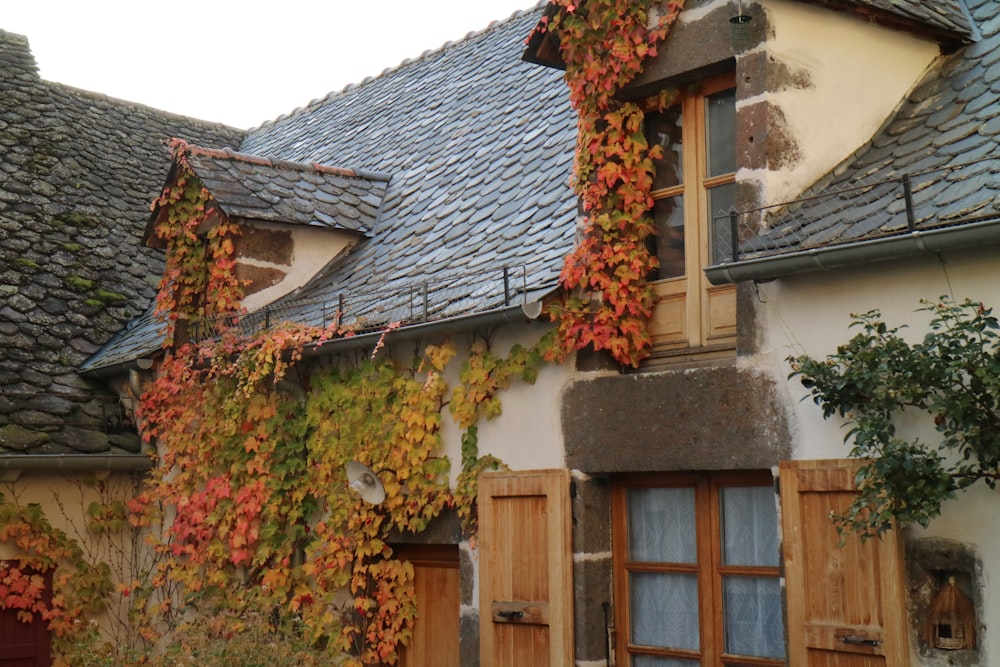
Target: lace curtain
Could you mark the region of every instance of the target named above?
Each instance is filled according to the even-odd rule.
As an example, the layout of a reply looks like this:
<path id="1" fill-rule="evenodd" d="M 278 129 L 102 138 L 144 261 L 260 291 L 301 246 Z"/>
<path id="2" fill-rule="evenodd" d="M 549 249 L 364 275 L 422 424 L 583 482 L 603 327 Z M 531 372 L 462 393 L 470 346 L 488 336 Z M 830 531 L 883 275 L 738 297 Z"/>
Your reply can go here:
<path id="1" fill-rule="evenodd" d="M 636 488 L 628 493 L 629 561 L 696 565 L 698 559 L 696 512 L 708 509 L 697 508 L 694 488 Z M 697 574 L 633 571 L 629 576 L 631 641 L 641 645 L 700 650 L 698 582 Z M 724 576 L 722 582 L 724 642 L 726 653 L 782 659 L 784 651 L 780 588 L 778 578 L 763 576 Z M 720 491 L 721 535 L 713 537 L 719 540 L 724 564 L 771 567 L 778 564 L 777 516 L 773 491 L 770 487 L 722 487 Z M 696 661 L 650 656 L 634 656 L 632 667 L 692 667 Z"/>

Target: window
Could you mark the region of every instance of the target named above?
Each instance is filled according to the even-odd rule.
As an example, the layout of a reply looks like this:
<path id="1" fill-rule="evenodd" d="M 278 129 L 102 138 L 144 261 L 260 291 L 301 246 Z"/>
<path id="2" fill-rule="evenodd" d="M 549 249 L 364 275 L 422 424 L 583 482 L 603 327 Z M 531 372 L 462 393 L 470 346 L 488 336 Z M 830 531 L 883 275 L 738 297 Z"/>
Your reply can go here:
<path id="1" fill-rule="evenodd" d="M 732 241 L 728 217 L 712 219 L 720 211 L 727 211 L 735 204 L 736 140 L 735 80 L 732 74 L 712 79 L 679 95 L 677 103 L 664 111 L 649 113 L 645 122 L 648 141 L 662 146 L 662 158 L 656 161 L 654 183 L 655 250 L 660 266 L 653 278 L 656 304 L 651 328 L 654 344 L 659 351 L 672 350 L 689 354 L 693 351 L 705 353 L 733 348 L 735 341 L 735 288 L 730 285 L 715 287 L 708 282 L 701 269 L 725 258 L 731 253 Z"/>
<path id="2" fill-rule="evenodd" d="M 627 476 L 616 480 L 613 491 L 614 561 L 618 664 L 624 667 L 768 667 L 784 665 L 785 649 L 778 563 L 779 559 L 776 502 L 769 471 L 752 473 L 678 474 Z"/>

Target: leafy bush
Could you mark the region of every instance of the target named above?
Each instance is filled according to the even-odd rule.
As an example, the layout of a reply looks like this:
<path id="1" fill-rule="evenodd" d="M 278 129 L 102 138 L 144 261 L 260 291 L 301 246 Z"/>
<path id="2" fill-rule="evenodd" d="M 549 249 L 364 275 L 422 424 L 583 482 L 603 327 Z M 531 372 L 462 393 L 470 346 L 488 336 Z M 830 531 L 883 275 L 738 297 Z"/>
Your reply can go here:
<path id="1" fill-rule="evenodd" d="M 910 344 L 899 335 L 902 327 L 888 327 L 877 310 L 853 316 L 852 327 L 860 327 L 861 332 L 822 361 L 804 355 L 789 358 L 793 371 L 790 377 L 798 377 L 827 417 L 839 416 L 847 420 L 849 428 L 845 441 L 852 443 L 851 456 L 871 460 L 858 472 L 859 497 L 846 513 L 837 517 L 840 528 L 854 530 L 866 536 L 879 535 L 892 527 L 894 520 L 903 525 L 915 523 L 926 526 L 940 511 L 943 502 L 981 479 L 992 489 L 1000 476 L 1000 325 L 990 309 L 969 300 L 959 303 L 943 296 L 936 302 L 923 301 L 921 310 L 932 314 L 928 332 L 920 343 Z M 934 442 L 900 434 L 900 426 L 915 410 L 930 417 L 938 435 Z"/>

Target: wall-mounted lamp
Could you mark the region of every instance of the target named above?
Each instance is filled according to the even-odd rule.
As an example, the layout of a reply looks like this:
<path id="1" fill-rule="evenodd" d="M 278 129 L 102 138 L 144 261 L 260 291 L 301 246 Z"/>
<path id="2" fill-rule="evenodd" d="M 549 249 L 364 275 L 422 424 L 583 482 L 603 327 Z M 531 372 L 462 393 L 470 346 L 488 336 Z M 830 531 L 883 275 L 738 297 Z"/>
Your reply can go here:
<path id="1" fill-rule="evenodd" d="M 373 505 L 380 505 L 385 499 L 386 495 L 384 487 L 376 472 L 367 466 L 357 461 L 350 461 L 345 464 L 345 468 L 350 488 L 359 494 L 364 501 Z"/>

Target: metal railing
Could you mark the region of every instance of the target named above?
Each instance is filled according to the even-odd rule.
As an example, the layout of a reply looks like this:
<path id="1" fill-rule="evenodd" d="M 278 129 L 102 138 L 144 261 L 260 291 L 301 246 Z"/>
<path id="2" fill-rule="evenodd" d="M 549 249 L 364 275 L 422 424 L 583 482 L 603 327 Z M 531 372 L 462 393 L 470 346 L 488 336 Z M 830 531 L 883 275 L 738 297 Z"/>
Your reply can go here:
<path id="1" fill-rule="evenodd" d="M 712 218 L 713 264 L 720 264 L 739 261 L 757 256 L 898 235 L 915 231 L 940 228 L 980 219 L 1000 217 L 1000 211 L 992 205 L 1000 193 L 1000 179 L 990 182 L 976 177 L 990 168 L 980 160 L 931 170 L 895 174 L 889 178 L 874 176 L 856 181 L 849 186 L 838 184 L 809 196 L 752 209 L 721 211 Z"/>
<path id="2" fill-rule="evenodd" d="M 470 314 L 481 310 L 526 303 L 528 291 L 526 266 L 506 266 L 479 271 L 454 273 L 435 280 L 399 281 L 394 285 L 370 291 L 347 291 L 332 293 L 325 300 L 289 300 L 269 305 L 257 311 L 192 322 L 189 329 L 191 339 L 197 341 L 210 339 L 235 329 L 242 335 L 253 335 L 285 323 L 324 327 L 334 324 L 346 326 L 358 332 L 376 330 L 394 323 L 409 324 L 435 321 Z"/>

